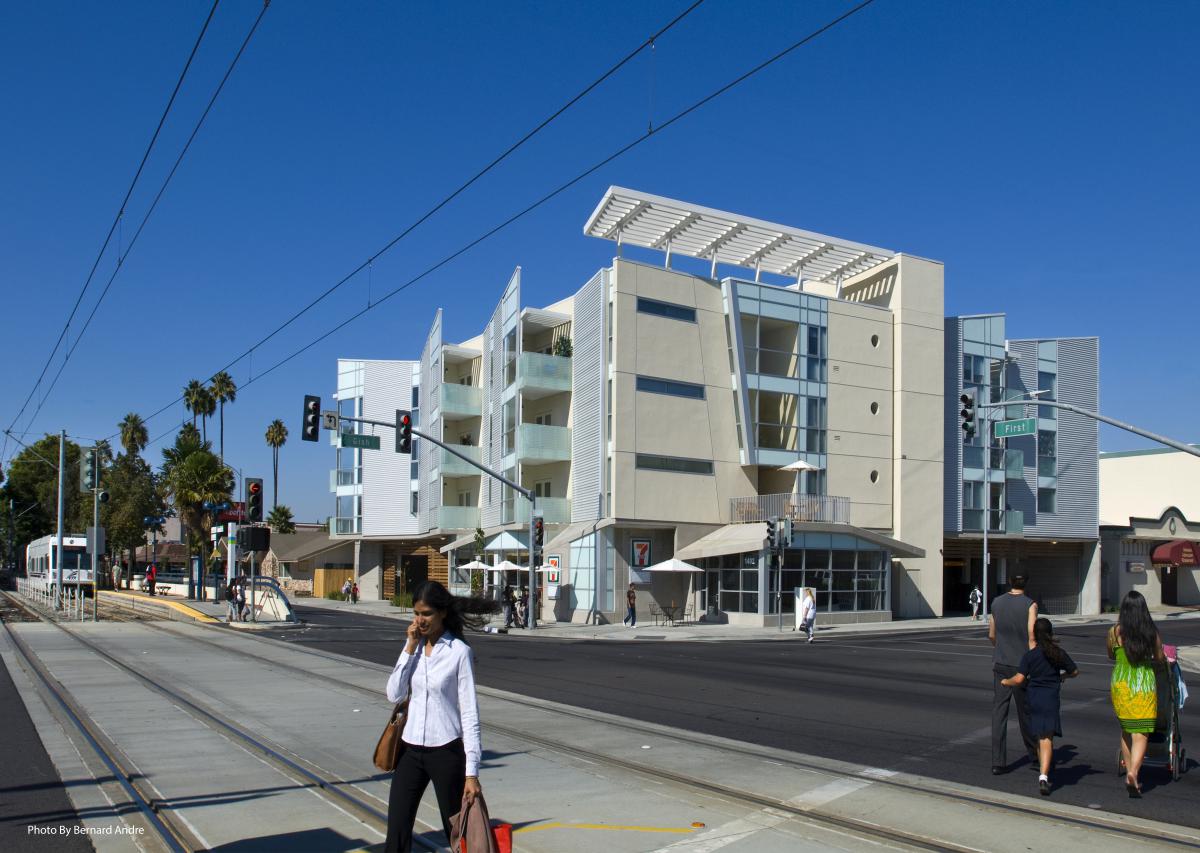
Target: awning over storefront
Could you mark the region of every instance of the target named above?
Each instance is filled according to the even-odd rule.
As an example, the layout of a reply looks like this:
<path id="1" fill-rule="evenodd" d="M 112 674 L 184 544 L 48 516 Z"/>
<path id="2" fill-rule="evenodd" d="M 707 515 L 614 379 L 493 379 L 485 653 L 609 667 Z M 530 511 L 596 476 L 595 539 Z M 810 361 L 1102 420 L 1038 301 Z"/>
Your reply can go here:
<path id="1" fill-rule="evenodd" d="M 684 561 L 747 552 L 757 552 L 763 549 L 766 536 L 766 522 L 755 522 L 751 523 L 727 525 L 678 550 L 674 557 Z"/>
<path id="2" fill-rule="evenodd" d="M 1151 555 L 1151 563 L 1158 565 L 1170 565 L 1187 567 L 1200 565 L 1200 543 L 1187 540 L 1175 540 L 1156 546 Z"/>
<path id="3" fill-rule="evenodd" d="M 543 547 L 543 553 L 547 554 L 559 550 L 566 549 L 570 543 L 597 530 L 612 526 L 615 522 L 613 518 L 574 523 L 569 525 L 553 536 Z"/>
<path id="4" fill-rule="evenodd" d="M 760 551 L 765 547 L 766 526 L 764 522 L 727 525 L 678 550 L 674 556 L 681 560 L 691 560 L 739 553 Z M 887 551 L 894 557 L 925 557 L 923 549 L 870 530 L 839 523 L 804 523 L 794 526 L 794 534 L 811 533 L 837 533 L 851 535 L 872 543 Z"/>

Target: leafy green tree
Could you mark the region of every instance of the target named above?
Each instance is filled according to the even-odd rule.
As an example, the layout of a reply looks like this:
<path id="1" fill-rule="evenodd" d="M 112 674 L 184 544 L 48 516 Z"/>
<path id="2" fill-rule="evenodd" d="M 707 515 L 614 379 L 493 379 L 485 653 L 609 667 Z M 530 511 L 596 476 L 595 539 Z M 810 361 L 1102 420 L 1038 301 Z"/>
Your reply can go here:
<path id="1" fill-rule="evenodd" d="M 233 473 L 211 450 L 210 444 L 205 440 L 196 441 L 195 430 L 188 431 L 180 429 L 174 446 L 163 451 L 164 463 L 162 469 L 162 485 L 184 526 L 187 544 L 192 555 L 203 556 L 215 513 L 204 506 L 230 500 L 234 485 Z"/>
<path id="2" fill-rule="evenodd" d="M 109 548 L 117 552 L 124 551 L 128 552 L 128 564 L 131 570 L 135 564 L 135 550 L 145 543 L 148 527 L 143 523 L 146 517 L 161 517 L 166 511 L 165 502 L 149 466 L 141 457 L 133 453 L 126 453 L 119 456 L 105 474 L 105 486 L 110 495 L 110 502 L 103 507 L 102 518 Z M 127 587 L 131 571 L 122 575 Z M 162 525 L 154 527 L 161 534 Z"/>
<path id="3" fill-rule="evenodd" d="M 268 525 L 276 532 L 283 534 L 290 534 L 295 532 L 296 528 L 293 519 L 292 511 L 285 505 L 280 505 L 276 504 L 268 515 L 267 520 Z"/>
<path id="4" fill-rule="evenodd" d="M 223 428 L 223 415 L 224 405 L 227 401 L 231 403 L 236 400 L 237 386 L 233 379 L 228 372 L 222 371 L 213 376 L 210 388 L 211 393 L 219 407 L 220 417 L 219 437 L 220 459 L 224 459 Z"/>
<path id="5" fill-rule="evenodd" d="M 6 540 L 10 539 L 14 553 L 20 553 L 29 542 L 55 531 L 57 514 L 59 435 L 46 435 L 13 457 L 7 471 L 7 478 L 0 490 L 0 498 L 4 512 L 0 513 L 0 527 Z M 66 459 L 64 499 L 64 534 L 82 533 L 91 522 L 92 503 L 90 492 L 85 502 L 78 487 L 81 452 L 79 445 L 67 440 L 65 445 Z"/>
<path id="6" fill-rule="evenodd" d="M 273 506 L 278 506 L 278 485 L 279 453 L 280 449 L 286 442 L 288 435 L 288 431 L 282 420 L 275 419 L 268 427 L 265 434 L 266 443 L 272 448 L 273 454 Z"/>

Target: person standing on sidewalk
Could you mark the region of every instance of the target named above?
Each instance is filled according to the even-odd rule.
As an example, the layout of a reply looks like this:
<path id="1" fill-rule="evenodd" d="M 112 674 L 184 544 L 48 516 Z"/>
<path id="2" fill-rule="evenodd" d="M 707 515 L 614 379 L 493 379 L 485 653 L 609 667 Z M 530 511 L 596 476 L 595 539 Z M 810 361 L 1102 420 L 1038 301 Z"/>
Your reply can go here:
<path id="1" fill-rule="evenodd" d="M 989 640 L 994 645 L 993 664 L 994 699 L 992 718 L 992 773 L 997 776 L 1007 771 L 1007 732 L 1010 700 L 1015 702 L 1019 727 L 1024 746 L 1034 770 L 1038 765 L 1038 748 L 1036 740 L 1031 735 L 1024 687 L 1004 685 L 1003 681 L 1015 675 L 1026 652 L 1036 647 L 1034 632 L 1038 609 L 1036 603 L 1025 594 L 1026 579 L 1023 574 L 1016 574 L 1011 579 L 1009 592 L 994 599 L 989 620 Z"/>
<path id="2" fill-rule="evenodd" d="M 495 609 L 493 602 L 452 596 L 440 582 L 424 581 L 413 593 L 413 622 L 408 626 L 406 644 L 387 682 L 386 696 L 393 703 L 409 698 L 402 739 L 402 750 L 394 771 L 389 796 L 388 821 L 385 850 L 389 853 L 410 853 L 417 810 L 427 786 L 432 780 L 446 837 L 450 839 L 452 816 L 482 792 L 478 776 L 481 753 L 480 726 L 472 653 L 463 638 L 465 627 L 480 629 Z"/>
<path id="3" fill-rule="evenodd" d="M 350 591 L 351 603 L 356 604 L 358 603 L 359 593 L 359 588 L 356 582 L 354 582 L 351 587 Z"/>
<path id="4" fill-rule="evenodd" d="M 973 587 L 969 595 L 969 602 L 972 612 L 972 618 L 979 621 L 981 605 L 983 600 L 983 595 L 977 583 Z"/>
<path id="5" fill-rule="evenodd" d="M 155 587 L 157 576 L 157 569 L 155 564 L 151 564 L 147 571 L 146 578 L 148 593 L 152 598 L 155 594 Z"/>
<path id="6" fill-rule="evenodd" d="M 626 614 L 623 620 L 623 624 L 632 627 L 636 627 L 636 607 L 637 599 L 635 585 L 631 582 L 628 587 L 626 595 L 627 603 L 627 609 Z"/>
<path id="7" fill-rule="evenodd" d="M 801 597 L 798 619 L 799 624 L 807 634 L 807 642 L 811 644 L 814 638 L 816 611 L 816 606 L 812 588 L 806 586 Z"/>

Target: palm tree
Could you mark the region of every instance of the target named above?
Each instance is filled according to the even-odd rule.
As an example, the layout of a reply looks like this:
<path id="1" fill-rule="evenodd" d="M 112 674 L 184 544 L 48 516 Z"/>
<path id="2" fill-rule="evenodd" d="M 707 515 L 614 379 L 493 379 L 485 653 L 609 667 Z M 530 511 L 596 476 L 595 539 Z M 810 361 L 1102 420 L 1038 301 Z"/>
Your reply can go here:
<path id="1" fill-rule="evenodd" d="M 210 388 L 211 392 L 219 406 L 220 412 L 220 430 L 219 434 L 220 442 L 220 456 L 223 461 L 223 409 L 225 402 L 232 402 L 236 401 L 237 386 L 228 372 L 222 371 L 213 376 Z"/>
<path id="2" fill-rule="evenodd" d="M 207 443 L 207 434 L 206 430 L 208 418 L 215 414 L 217 406 L 216 400 L 209 388 L 202 386 L 197 398 L 198 413 L 201 417 L 201 428 L 203 440 Z"/>
<path id="3" fill-rule="evenodd" d="M 148 432 L 143 420 L 138 414 L 131 412 L 119 423 L 120 439 L 121 443 L 127 455 L 137 455 L 147 446 L 149 439 Z"/>
<path id="4" fill-rule="evenodd" d="M 183 400 L 186 408 L 192 415 L 192 424 L 194 428 L 197 424 L 197 419 L 203 407 L 202 403 L 204 394 L 206 389 L 203 384 L 198 380 L 192 379 L 185 387 L 183 391 Z"/>
<path id="5" fill-rule="evenodd" d="M 290 534 L 295 532 L 295 526 L 290 508 L 284 505 L 276 504 L 266 519 L 268 524 L 275 532 L 282 534 Z"/>
<path id="6" fill-rule="evenodd" d="M 265 434 L 266 443 L 273 449 L 273 470 L 274 478 L 273 507 L 278 507 L 278 482 L 279 450 L 286 442 L 288 435 L 288 431 L 282 420 L 275 419 L 268 427 Z"/>
<path id="7" fill-rule="evenodd" d="M 176 452 L 192 449 L 184 458 L 166 459 L 164 465 L 164 485 L 186 530 L 189 548 L 192 554 L 202 553 L 207 542 L 214 512 L 205 508 L 205 504 L 213 505 L 229 500 L 234 486 L 233 472 L 220 461 L 207 447 L 183 446 L 177 441 Z"/>

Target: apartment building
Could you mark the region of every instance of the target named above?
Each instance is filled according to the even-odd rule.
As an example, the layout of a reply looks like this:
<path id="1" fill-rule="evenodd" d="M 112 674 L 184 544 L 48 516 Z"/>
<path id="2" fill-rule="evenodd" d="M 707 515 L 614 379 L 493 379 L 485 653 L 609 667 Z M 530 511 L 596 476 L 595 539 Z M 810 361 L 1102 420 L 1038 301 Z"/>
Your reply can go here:
<path id="1" fill-rule="evenodd" d="M 419 413 L 418 428 L 534 492 L 548 528 L 545 557 L 560 570 L 547 575 L 540 603 L 543 619 L 606 621 L 619 617 L 627 583 L 638 584 L 642 604 L 721 621 L 767 626 L 792 613 L 795 588 L 812 587 L 825 621 L 859 621 L 942 614 L 944 597 L 942 567 L 945 358 L 942 264 L 894 251 L 613 186 L 584 224 L 585 235 L 613 243 L 615 258 L 562 300 L 541 308 L 522 304 L 521 268 L 514 270 L 480 332 L 466 340 L 446 341 L 439 310 L 417 362 L 339 362 L 339 407 L 388 420 L 404 405 Z M 405 555 L 425 557 L 426 577 L 441 577 L 448 557 L 450 584 L 466 587 L 470 576 L 454 569 L 484 551 L 487 560 L 526 558 L 529 501 L 449 452 L 418 439 L 412 457 L 339 449 L 332 535 L 356 538 L 360 577 L 375 577 L 380 594 L 403 584 Z M 784 519 L 789 536 L 779 559 L 766 546 L 767 520 Z M 674 556 L 691 563 L 698 572 L 660 574 L 653 566 Z"/>
<path id="2" fill-rule="evenodd" d="M 1101 569 L 1098 520 L 1099 491 L 1098 424 L 1094 419 L 1036 402 L 1061 401 L 1095 412 L 1099 406 L 1098 338 L 1008 340 L 1003 313 L 946 318 L 945 407 L 944 612 L 966 611 L 971 586 L 979 583 L 989 600 L 1006 589 L 1009 576 L 1021 572 L 1029 578 L 1028 590 L 1046 614 L 1099 613 L 1101 604 Z M 980 403 L 1020 401 L 997 409 L 977 408 L 975 434 L 964 441 L 960 398 L 965 391 Z M 998 439 L 993 422 L 1028 420 L 1024 435 Z M 984 581 L 983 557 L 984 526 L 988 533 L 989 567 Z"/>

